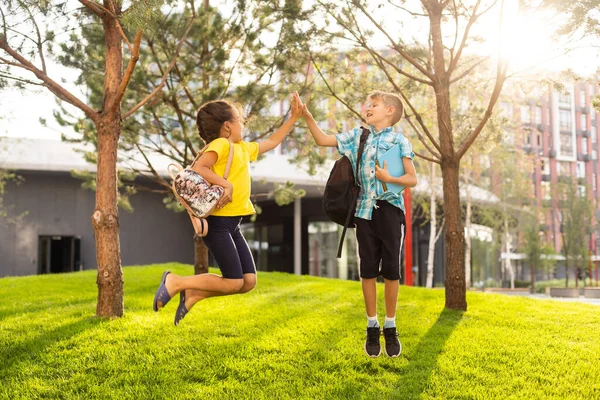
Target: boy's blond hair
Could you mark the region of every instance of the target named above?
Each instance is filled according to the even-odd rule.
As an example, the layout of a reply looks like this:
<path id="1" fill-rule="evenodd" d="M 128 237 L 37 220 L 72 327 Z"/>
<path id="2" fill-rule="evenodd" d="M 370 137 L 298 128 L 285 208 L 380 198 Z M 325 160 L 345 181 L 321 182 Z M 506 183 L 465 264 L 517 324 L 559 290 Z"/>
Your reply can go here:
<path id="1" fill-rule="evenodd" d="M 403 118 L 404 107 L 401 98 L 397 94 L 389 92 L 378 91 L 374 91 L 368 95 L 367 99 L 370 100 L 377 98 L 382 99 L 384 105 L 388 107 L 391 106 L 395 107 L 395 111 L 392 117 L 392 126 L 399 122 Z"/>

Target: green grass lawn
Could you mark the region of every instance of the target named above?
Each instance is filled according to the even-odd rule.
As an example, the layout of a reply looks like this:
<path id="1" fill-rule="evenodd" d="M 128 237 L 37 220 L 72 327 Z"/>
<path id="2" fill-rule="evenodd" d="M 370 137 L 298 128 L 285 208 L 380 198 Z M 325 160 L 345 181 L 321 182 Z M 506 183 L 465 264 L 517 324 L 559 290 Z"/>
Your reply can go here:
<path id="1" fill-rule="evenodd" d="M 369 358 L 363 353 L 365 318 L 360 283 L 275 273 L 260 273 L 257 288 L 248 294 L 213 298 L 197 304 L 177 328 L 172 324 L 178 297 L 158 313 L 152 312 L 152 299 L 164 268 L 182 274 L 191 274 L 192 266 L 174 264 L 125 268 L 125 317 L 112 320 L 95 318 L 96 272 L 0 279 L 0 398 L 5 399 L 363 399 L 472 399 L 600 399 L 600 307 L 576 303 L 568 303 L 468 292 L 469 309 L 466 313 L 444 310 L 444 291 L 401 287 L 397 319 L 404 349 L 399 359 Z"/>

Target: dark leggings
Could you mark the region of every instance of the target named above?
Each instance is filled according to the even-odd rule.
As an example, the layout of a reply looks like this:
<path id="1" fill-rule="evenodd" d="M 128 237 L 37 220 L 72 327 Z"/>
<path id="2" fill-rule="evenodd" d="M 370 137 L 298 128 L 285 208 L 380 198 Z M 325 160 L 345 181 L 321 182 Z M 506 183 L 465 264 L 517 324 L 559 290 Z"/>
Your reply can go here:
<path id="1" fill-rule="evenodd" d="M 256 274 L 256 267 L 247 243 L 240 230 L 240 225 L 242 217 L 237 216 L 233 217 L 225 216 L 209 216 L 207 219 L 209 229 L 207 235 L 202 239 L 213 255 L 220 268 L 223 277 L 229 279 L 243 279 L 244 274 L 251 273 Z"/>

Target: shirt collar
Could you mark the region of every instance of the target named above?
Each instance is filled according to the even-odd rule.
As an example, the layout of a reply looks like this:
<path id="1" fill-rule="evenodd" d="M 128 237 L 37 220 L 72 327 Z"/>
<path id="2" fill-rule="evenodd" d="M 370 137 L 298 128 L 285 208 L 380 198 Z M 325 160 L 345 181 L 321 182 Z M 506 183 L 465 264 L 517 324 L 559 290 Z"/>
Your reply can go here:
<path id="1" fill-rule="evenodd" d="M 370 125 L 370 129 L 372 133 L 377 134 L 389 133 L 390 132 L 394 129 L 393 128 L 392 126 L 389 126 L 385 128 L 378 132 L 376 132 L 375 127 L 372 125 Z"/>

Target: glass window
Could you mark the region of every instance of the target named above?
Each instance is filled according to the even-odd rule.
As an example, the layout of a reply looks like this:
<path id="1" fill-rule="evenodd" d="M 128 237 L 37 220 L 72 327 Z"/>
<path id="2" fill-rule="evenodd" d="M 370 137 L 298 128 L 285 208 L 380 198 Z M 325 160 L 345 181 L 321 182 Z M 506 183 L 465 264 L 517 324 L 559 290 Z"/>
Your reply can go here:
<path id="1" fill-rule="evenodd" d="M 572 120 L 571 111 L 565 110 L 559 110 L 559 122 L 560 130 L 566 131 L 570 131 L 572 126 Z"/>
<path id="2" fill-rule="evenodd" d="M 574 148 L 572 136 L 569 134 L 561 134 L 559 135 L 560 139 L 560 150 L 562 155 L 567 156 L 573 156 L 574 154 Z"/>
<path id="3" fill-rule="evenodd" d="M 541 161 L 541 170 L 542 174 L 546 174 L 546 175 L 550 174 L 550 166 L 549 159 L 547 158 L 542 158 Z"/>
<path id="4" fill-rule="evenodd" d="M 583 90 L 580 90 L 580 98 L 579 103 L 580 101 L 580 106 L 585 106 L 586 104 L 586 96 L 585 89 L 581 89 Z"/>
<path id="5" fill-rule="evenodd" d="M 571 103 L 571 96 L 570 92 L 566 92 L 566 93 L 561 91 L 560 93 L 559 91 L 559 103 L 560 103 L 564 105 L 570 105 Z"/>
<path id="6" fill-rule="evenodd" d="M 514 112 L 513 111 L 513 104 L 511 103 L 505 102 L 501 102 L 500 105 L 500 107 L 502 111 L 502 115 L 507 118 L 512 120 Z"/>
<path id="7" fill-rule="evenodd" d="M 583 137 L 581 146 L 582 154 L 587 155 L 588 153 L 588 142 L 587 138 L 584 138 Z"/>
<path id="8" fill-rule="evenodd" d="M 544 200 L 549 200 L 551 199 L 550 190 L 550 182 L 544 181 L 541 182 L 542 196 Z"/>
<path id="9" fill-rule="evenodd" d="M 536 124 L 542 124 L 542 108 L 540 107 L 536 107 L 535 112 Z"/>
<path id="10" fill-rule="evenodd" d="M 587 130 L 587 118 L 585 114 L 581 114 L 580 117 L 580 129 L 583 130 Z"/>
<path id="11" fill-rule="evenodd" d="M 521 112 L 521 122 L 524 123 L 529 123 L 531 122 L 530 107 L 528 106 L 521 106 L 520 110 Z"/>
<path id="12" fill-rule="evenodd" d="M 597 131 L 595 126 L 591 126 L 591 137 L 592 143 L 596 143 L 597 141 Z"/>
<path id="13" fill-rule="evenodd" d="M 577 178 L 581 178 L 585 177 L 585 163 L 583 162 L 577 162 Z"/>
<path id="14" fill-rule="evenodd" d="M 578 185 L 578 189 L 579 195 L 580 197 L 584 197 L 585 195 L 586 189 L 585 191 L 585 186 L 583 185 Z"/>

